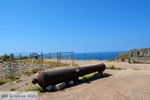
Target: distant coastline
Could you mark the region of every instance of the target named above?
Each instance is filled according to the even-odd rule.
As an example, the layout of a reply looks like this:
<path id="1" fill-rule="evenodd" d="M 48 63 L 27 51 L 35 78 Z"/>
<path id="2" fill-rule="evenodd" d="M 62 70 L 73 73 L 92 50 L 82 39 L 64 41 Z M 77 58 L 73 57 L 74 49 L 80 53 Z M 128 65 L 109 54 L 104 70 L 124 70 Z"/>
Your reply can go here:
<path id="1" fill-rule="evenodd" d="M 149 58 L 150 56 L 150 48 L 143 48 L 139 49 L 133 49 L 118 56 L 117 59 L 123 58 L 127 59 L 132 58 Z"/>

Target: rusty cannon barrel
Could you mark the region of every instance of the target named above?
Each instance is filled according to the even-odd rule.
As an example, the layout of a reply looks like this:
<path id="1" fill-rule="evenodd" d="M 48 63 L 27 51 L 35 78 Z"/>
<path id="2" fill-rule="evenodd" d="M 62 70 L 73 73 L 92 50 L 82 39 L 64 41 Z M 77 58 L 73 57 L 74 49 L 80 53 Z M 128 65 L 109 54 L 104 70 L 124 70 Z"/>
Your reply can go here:
<path id="1" fill-rule="evenodd" d="M 54 85 L 62 82 L 65 82 L 73 80 L 77 80 L 80 79 L 78 78 L 87 74 L 93 73 L 94 72 L 103 73 L 103 72 L 105 69 L 105 64 L 99 64 L 97 65 L 88 66 L 82 67 L 78 67 L 72 68 L 60 69 L 51 71 L 39 72 L 37 76 L 37 78 L 33 78 L 32 83 L 35 84 L 37 83 L 44 89 L 50 85 Z"/>

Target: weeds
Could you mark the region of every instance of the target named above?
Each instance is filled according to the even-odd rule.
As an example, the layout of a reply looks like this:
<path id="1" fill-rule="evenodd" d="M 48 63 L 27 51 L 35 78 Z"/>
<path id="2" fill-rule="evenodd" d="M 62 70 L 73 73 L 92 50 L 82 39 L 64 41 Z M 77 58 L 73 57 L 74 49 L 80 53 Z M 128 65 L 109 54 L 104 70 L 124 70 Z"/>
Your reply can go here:
<path id="1" fill-rule="evenodd" d="M 74 64 L 73 66 L 80 67 L 78 64 Z"/>
<path id="2" fill-rule="evenodd" d="M 94 78 L 94 76 L 98 73 L 91 73 L 93 74 L 89 74 L 84 76 L 80 78 L 80 80 L 85 81 L 89 80 L 93 78 Z"/>
<path id="3" fill-rule="evenodd" d="M 10 91 L 16 91 L 19 87 L 15 88 L 11 88 Z"/>
<path id="4" fill-rule="evenodd" d="M 17 83 L 22 82 L 22 80 L 18 80 L 16 81 Z"/>
<path id="5" fill-rule="evenodd" d="M 101 75 L 96 72 L 97 73 L 92 73 L 84 76 L 79 79 L 82 81 L 89 81 L 100 78 L 104 78 L 107 77 L 112 76 L 112 75 L 108 73 L 104 73 Z"/>
<path id="6" fill-rule="evenodd" d="M 117 68 L 116 66 L 112 65 L 113 66 L 106 67 L 106 69 L 117 70 L 122 70 L 122 68 Z"/>
<path id="7" fill-rule="evenodd" d="M 122 57 L 120 58 L 123 63 L 126 59 L 125 57 L 124 57 Z"/>
<path id="8" fill-rule="evenodd" d="M 35 68 L 30 71 L 25 72 L 25 75 L 30 76 L 33 74 L 34 74 L 43 70 L 42 68 Z"/>
<path id="9" fill-rule="evenodd" d="M 0 80 L 0 85 L 2 85 L 9 82 L 8 80 Z"/>
<path id="10" fill-rule="evenodd" d="M 28 91 L 33 91 L 42 92 L 44 90 L 42 88 L 36 85 L 28 85 L 27 89 L 25 90 Z"/>
<path id="11" fill-rule="evenodd" d="M 135 70 L 141 70 L 139 69 L 132 69 Z"/>
<path id="12" fill-rule="evenodd" d="M 12 74 L 10 75 L 7 76 L 7 77 L 11 82 L 17 80 L 19 80 L 20 76 Z"/>

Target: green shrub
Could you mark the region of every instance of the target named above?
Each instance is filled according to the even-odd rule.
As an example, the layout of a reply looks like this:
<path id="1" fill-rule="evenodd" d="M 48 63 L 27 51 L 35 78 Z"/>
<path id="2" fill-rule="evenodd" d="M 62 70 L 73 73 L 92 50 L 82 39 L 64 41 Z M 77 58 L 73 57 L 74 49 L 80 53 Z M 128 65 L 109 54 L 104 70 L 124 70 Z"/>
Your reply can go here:
<path id="1" fill-rule="evenodd" d="M 123 63 L 125 61 L 125 57 L 122 57 L 120 58 Z"/>

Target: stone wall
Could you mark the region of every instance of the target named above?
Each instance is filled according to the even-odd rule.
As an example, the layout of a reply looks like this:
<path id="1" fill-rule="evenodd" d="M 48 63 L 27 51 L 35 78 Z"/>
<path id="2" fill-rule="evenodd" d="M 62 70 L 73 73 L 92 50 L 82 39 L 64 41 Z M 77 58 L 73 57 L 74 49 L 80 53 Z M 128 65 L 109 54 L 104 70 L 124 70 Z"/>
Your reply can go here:
<path id="1" fill-rule="evenodd" d="M 4 78 L 10 75 L 19 75 L 24 74 L 24 73 L 29 71 L 34 68 L 44 68 L 52 66 L 49 64 L 36 64 L 22 63 L 9 63 L 3 62 L 5 63 L 0 63 L 0 78 Z"/>

